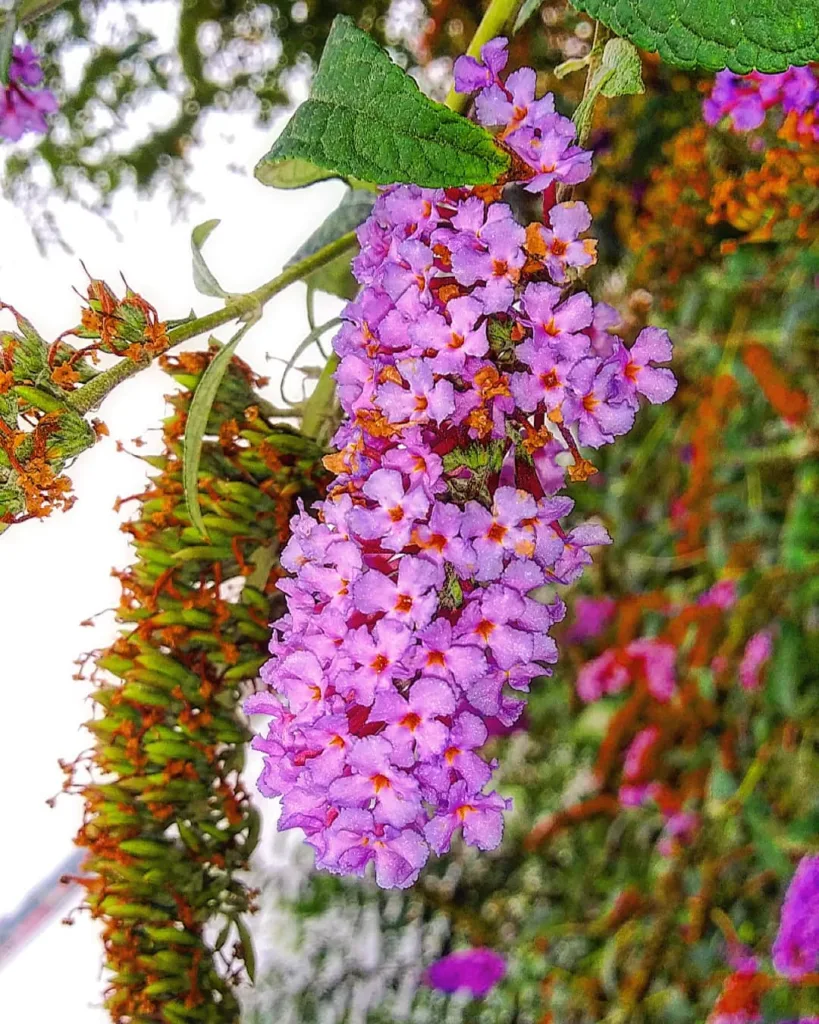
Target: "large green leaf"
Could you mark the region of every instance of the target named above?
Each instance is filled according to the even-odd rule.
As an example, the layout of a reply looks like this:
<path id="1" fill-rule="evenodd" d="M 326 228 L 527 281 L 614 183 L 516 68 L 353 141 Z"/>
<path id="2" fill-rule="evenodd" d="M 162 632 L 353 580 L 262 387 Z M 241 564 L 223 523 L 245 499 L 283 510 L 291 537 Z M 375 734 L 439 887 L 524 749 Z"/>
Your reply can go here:
<path id="1" fill-rule="evenodd" d="M 335 19 L 314 80 L 310 98 L 298 108 L 270 151 L 256 167 L 256 175 L 263 183 L 290 189 L 332 176 L 350 177 L 383 185 L 400 182 L 436 187 L 496 182 L 509 167 L 509 158 L 486 130 L 424 96 L 413 79 L 397 66 L 380 46 L 345 15 Z"/>
<path id="2" fill-rule="evenodd" d="M 782 72 L 792 65 L 803 65 L 819 59 L 819 0 L 571 0 L 574 6 L 596 18 L 615 32 L 646 50 L 655 51 L 668 63 L 687 68 L 697 66 L 712 70 L 727 68 L 739 73 L 746 73 L 754 69 L 766 72 Z"/>

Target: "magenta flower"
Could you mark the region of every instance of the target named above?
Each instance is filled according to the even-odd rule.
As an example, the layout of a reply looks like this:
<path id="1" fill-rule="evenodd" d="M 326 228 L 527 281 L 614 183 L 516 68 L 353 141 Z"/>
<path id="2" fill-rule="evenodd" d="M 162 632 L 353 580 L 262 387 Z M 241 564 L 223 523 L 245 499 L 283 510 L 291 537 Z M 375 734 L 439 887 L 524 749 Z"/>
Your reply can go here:
<path id="1" fill-rule="evenodd" d="M 616 602 L 609 598 L 597 598 L 581 596 L 575 601 L 574 608 L 575 618 L 566 635 L 569 642 L 575 643 L 594 638 L 604 632 L 614 615 L 616 608 Z"/>
<path id="2" fill-rule="evenodd" d="M 627 749 L 624 757 L 623 774 L 625 779 L 632 782 L 644 774 L 646 761 L 648 757 L 660 736 L 660 730 L 655 726 L 651 726 L 639 731 Z"/>
<path id="3" fill-rule="evenodd" d="M 578 695 L 583 701 L 587 703 L 598 700 L 604 696 L 620 692 L 628 685 L 631 679 L 628 669 L 621 662 L 614 651 L 608 650 L 597 658 L 585 663 L 578 673 L 576 687 Z"/>
<path id="4" fill-rule="evenodd" d="M 48 90 L 32 88 L 41 85 L 43 75 L 38 56 L 31 46 L 13 46 L 8 75 L 8 83 L 0 86 L 0 137 L 15 142 L 28 132 L 44 134 L 48 131 L 46 115 L 54 113 L 58 107 L 54 94 Z"/>
<path id="5" fill-rule="evenodd" d="M 728 610 L 736 604 L 737 598 L 737 585 L 734 580 L 726 579 L 717 582 L 698 598 L 697 603 L 702 606 L 709 606 L 716 607 L 722 610 Z"/>
<path id="6" fill-rule="evenodd" d="M 626 652 L 633 657 L 642 658 L 648 691 L 659 701 L 666 702 L 672 697 L 676 690 L 676 649 L 671 645 L 659 642 L 653 639 L 642 639 L 631 642 L 626 648 Z"/>
<path id="7" fill-rule="evenodd" d="M 447 993 L 462 991 L 468 991 L 477 998 L 483 998 L 503 978 L 506 968 L 504 958 L 489 948 L 477 947 L 471 949 L 454 952 L 432 964 L 427 971 L 425 980 L 431 987 Z"/>
<path id="8" fill-rule="evenodd" d="M 790 883 L 784 900 L 778 932 L 772 948 L 773 963 L 777 972 L 792 981 L 799 981 L 806 975 L 816 970 L 819 965 L 819 856 L 803 856 Z"/>
<path id="9" fill-rule="evenodd" d="M 770 659 L 773 651 L 773 645 L 772 634 L 770 630 L 762 630 L 753 635 L 747 642 L 739 667 L 739 676 L 742 687 L 748 691 L 757 690 L 760 686 L 762 670 Z"/>

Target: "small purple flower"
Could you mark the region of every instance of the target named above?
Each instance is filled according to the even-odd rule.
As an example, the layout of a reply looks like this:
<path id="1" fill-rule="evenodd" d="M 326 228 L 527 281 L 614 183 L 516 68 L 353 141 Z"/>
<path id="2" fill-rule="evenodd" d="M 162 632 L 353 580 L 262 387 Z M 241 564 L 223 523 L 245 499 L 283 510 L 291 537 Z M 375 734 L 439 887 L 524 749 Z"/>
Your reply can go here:
<path id="1" fill-rule="evenodd" d="M 507 139 L 508 145 L 535 171 L 534 175 L 524 186 L 527 191 L 538 193 L 544 191 L 554 182 L 576 184 L 590 177 L 592 152 L 572 144 L 576 133 L 575 125 L 567 118 L 555 115 L 547 131 L 540 135 L 530 128 L 522 128 Z"/>
<path id="2" fill-rule="evenodd" d="M 45 115 L 54 113 L 58 106 L 54 94 L 48 90 L 31 88 L 40 85 L 43 75 L 38 56 L 31 46 L 24 47 L 13 46 L 7 85 L 0 84 L 0 137 L 15 142 L 28 132 L 45 134 L 48 129 Z"/>
<path id="3" fill-rule="evenodd" d="M 504 958 L 489 948 L 477 947 L 471 949 L 454 952 L 432 964 L 427 971 L 425 980 L 431 987 L 447 993 L 451 993 L 467 990 L 475 997 L 482 998 L 503 978 L 506 968 Z"/>
<path id="4" fill-rule="evenodd" d="M 620 368 L 615 384 L 619 396 L 635 409 L 639 408 L 638 393 L 644 395 L 652 404 L 663 403 L 669 400 L 676 391 L 677 383 L 673 374 L 669 369 L 653 367 L 652 362 L 669 362 L 672 357 L 672 346 L 666 331 L 655 327 L 647 327 L 641 331 L 630 350 L 621 344 L 616 357 Z"/>
<path id="5" fill-rule="evenodd" d="M 439 423 L 454 411 L 454 388 L 449 380 L 440 380 L 435 382 L 432 370 L 424 359 L 401 360 L 397 365 L 397 371 L 407 384 L 408 388 L 392 381 L 383 384 L 376 393 L 376 403 L 392 423 L 423 423 L 432 420 Z"/>
<path id="6" fill-rule="evenodd" d="M 614 437 L 628 432 L 633 424 L 636 410 L 630 405 L 617 399 L 614 381 L 618 368 L 610 362 L 601 368 L 597 359 L 590 357 L 577 363 L 570 377 L 572 392 L 563 404 L 563 419 L 569 424 L 577 424 L 580 443 L 595 448 L 612 442 Z"/>
<path id="7" fill-rule="evenodd" d="M 356 582 L 353 588 L 353 599 L 358 610 L 367 615 L 380 613 L 417 628 L 425 627 L 431 620 L 438 602 L 437 591 L 443 583 L 443 570 L 427 559 L 403 555 L 400 560 L 396 580 L 374 569 L 366 571 Z"/>
<path id="8" fill-rule="evenodd" d="M 452 687 L 441 678 L 423 677 L 413 683 L 406 697 L 402 696 L 393 688 L 386 690 L 377 697 L 370 715 L 371 721 L 387 723 L 383 735 L 392 745 L 394 761 L 403 765 L 413 765 L 417 751 L 418 760 L 425 760 L 443 753 L 449 739 L 449 729 L 440 719 L 453 715 L 457 703 Z"/>
<path id="9" fill-rule="evenodd" d="M 497 579 L 502 568 L 505 553 L 512 551 L 519 555 L 531 557 L 535 550 L 535 534 L 533 525 L 525 523 L 537 516 L 537 505 L 533 497 L 525 491 L 511 487 L 499 487 L 495 493 L 491 513 L 476 501 L 467 502 L 463 517 L 462 535 L 470 540 L 479 562 L 476 578 L 483 581 Z"/>
<path id="10" fill-rule="evenodd" d="M 394 470 L 381 469 L 375 471 L 362 488 L 363 493 L 378 505 L 374 508 L 357 507 L 352 510 L 349 520 L 351 529 L 364 539 L 379 539 L 383 547 L 396 552 L 404 548 L 409 540 L 415 523 L 424 518 L 430 506 L 430 500 L 420 487 L 405 492 L 402 474 Z"/>
<path id="11" fill-rule="evenodd" d="M 347 764 L 353 773 L 337 779 L 329 786 L 328 795 L 331 802 L 339 807 L 372 809 L 376 821 L 396 827 L 402 827 L 416 820 L 422 809 L 418 785 L 414 778 L 395 766 L 393 746 L 381 736 L 367 736 L 357 741 L 348 755 Z"/>
<path id="12" fill-rule="evenodd" d="M 484 312 L 482 303 L 468 295 L 451 301 L 447 309 L 449 320 L 436 311 L 430 311 L 409 329 L 409 336 L 423 354 L 429 354 L 428 364 L 435 374 L 460 373 L 468 356 L 482 357 L 488 350 L 485 322 L 476 327 L 477 322 Z"/>
<path id="13" fill-rule="evenodd" d="M 580 235 L 587 231 L 591 225 L 591 213 L 584 202 L 565 202 L 555 205 L 549 212 L 550 229 L 540 225 L 538 233 L 546 251 L 544 259 L 547 271 L 555 284 L 562 284 L 566 282 L 568 268 L 580 268 L 593 265 L 597 259 L 597 242 L 593 239 L 581 239 Z"/>
<path id="14" fill-rule="evenodd" d="M 555 112 L 554 97 L 549 93 L 539 100 L 535 99 L 536 74 L 533 68 L 522 68 L 510 74 L 505 84 L 492 83 L 482 90 L 475 101 L 477 120 L 485 126 L 504 126 L 503 136 L 507 136 L 521 128 L 541 129 L 552 119 Z"/>
<path id="15" fill-rule="evenodd" d="M 518 353 L 520 360 L 531 365 L 534 354 L 544 346 L 549 346 L 558 358 L 569 360 L 573 363 L 585 356 L 589 349 L 590 341 L 584 332 L 593 322 L 593 302 L 586 292 L 578 293 L 562 302 L 562 289 L 547 283 L 541 282 L 528 285 L 523 296 L 523 305 L 529 325 L 533 328 L 533 340 L 519 346 Z"/>
<path id="16" fill-rule="evenodd" d="M 412 828 L 401 829 L 376 822 L 369 811 L 351 808 L 342 810 L 327 829 L 322 851 L 317 858 L 318 865 L 338 874 L 363 875 L 368 863 L 374 861 L 377 884 L 384 888 L 406 888 L 414 884 L 428 857 L 428 847 L 421 835 Z"/>
<path id="17" fill-rule="evenodd" d="M 425 828 L 425 835 L 432 849 L 439 855 L 448 851 L 455 831 L 462 827 L 464 841 L 469 845 L 475 846 L 484 851 L 494 850 L 500 843 L 503 833 L 503 811 L 511 807 L 511 801 L 503 798 L 495 792 L 486 795 L 470 793 L 465 781 L 458 781 L 451 789 L 447 806 L 428 822 Z"/>
<path id="18" fill-rule="evenodd" d="M 454 67 L 455 87 L 458 92 L 469 93 L 485 88 L 499 81 L 500 72 L 504 69 L 508 60 L 507 41 L 504 37 L 496 37 L 481 48 L 479 60 L 466 55 L 460 56 L 456 61 Z"/>
<path id="19" fill-rule="evenodd" d="M 779 929 L 772 948 L 773 963 L 777 972 L 792 981 L 798 981 L 819 967 L 819 855 L 802 857 L 788 888 L 783 905 Z"/>

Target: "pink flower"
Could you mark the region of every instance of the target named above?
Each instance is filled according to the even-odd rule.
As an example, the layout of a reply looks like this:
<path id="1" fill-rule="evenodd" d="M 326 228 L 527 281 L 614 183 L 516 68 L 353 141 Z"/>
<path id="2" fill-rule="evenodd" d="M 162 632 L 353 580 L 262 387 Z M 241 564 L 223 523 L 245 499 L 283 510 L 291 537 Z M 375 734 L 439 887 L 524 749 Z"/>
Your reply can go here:
<path id="1" fill-rule="evenodd" d="M 773 649 L 772 634 L 770 630 L 762 630 L 753 635 L 747 642 L 739 667 L 739 676 L 742 687 L 749 692 L 759 689 L 762 671 L 772 655 Z"/>
<path id="2" fill-rule="evenodd" d="M 467 990 L 475 997 L 482 998 L 504 977 L 506 969 L 504 959 L 491 949 L 477 947 L 452 953 L 432 964 L 427 971 L 425 981 L 432 987 L 444 992 L 451 993 Z"/>

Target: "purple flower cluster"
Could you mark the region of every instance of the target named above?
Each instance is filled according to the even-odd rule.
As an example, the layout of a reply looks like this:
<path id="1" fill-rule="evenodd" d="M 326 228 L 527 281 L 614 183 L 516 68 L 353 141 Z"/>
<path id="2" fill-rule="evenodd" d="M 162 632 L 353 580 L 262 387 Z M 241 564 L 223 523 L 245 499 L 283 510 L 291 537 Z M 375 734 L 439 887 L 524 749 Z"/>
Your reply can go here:
<path id="1" fill-rule="evenodd" d="M 778 973 L 793 981 L 799 981 L 808 974 L 819 969 L 819 855 L 802 857 L 788 888 L 783 905 L 779 929 L 772 948 L 773 964 Z"/>
<path id="2" fill-rule="evenodd" d="M 734 130 L 740 132 L 755 130 L 763 124 L 768 110 L 780 105 L 784 114 L 795 114 L 800 122 L 800 130 L 811 132 L 815 140 L 819 140 L 819 79 L 810 67 L 792 67 L 779 75 L 756 72 L 743 76 L 724 70 L 717 74 L 712 92 L 703 105 L 703 116 L 707 123 L 714 125 L 727 116 Z"/>
<path id="3" fill-rule="evenodd" d="M 288 612 L 275 626 L 270 659 L 261 672 L 270 690 L 250 698 L 246 710 L 271 716 L 267 736 L 253 741 L 266 757 L 259 785 L 265 795 L 282 797 L 280 829 L 300 827 L 316 851 L 319 868 L 360 875 L 373 860 L 377 882 L 386 888 L 412 885 L 431 852 L 446 852 L 457 829 L 468 844 L 490 851 L 500 843 L 507 800 L 487 788 L 495 765 L 481 756 L 489 718 L 511 726 L 524 709 L 520 694 L 558 658 L 550 629 L 566 612 L 559 596 L 546 603 L 530 596 L 545 585 L 570 584 L 592 560 L 588 548 L 610 542 L 602 526 L 563 527 L 574 501 L 556 493 L 564 482 L 565 460 L 586 465 L 575 439 L 597 448 L 632 427 L 640 393 L 663 402 L 676 388 L 672 373 L 650 364 L 672 356 L 666 332 L 648 327 L 629 350 L 617 336 L 599 337 L 613 321 L 610 307 L 596 310 L 588 293 L 563 289 L 593 257 L 594 247 L 577 240 L 590 223 L 584 203 L 551 204 L 549 225 L 519 226 L 498 188 L 433 190 L 397 185 L 383 191 L 359 234 L 361 250 L 352 267 L 362 287 L 333 343 L 338 356 L 337 391 L 346 419 L 333 440 L 339 451 L 324 461 L 337 476 L 312 517 L 301 507 L 280 562 L 293 576 L 278 584 L 287 596 Z M 484 48 L 484 61 L 459 61 L 458 85 L 479 88 L 478 116 L 506 120 L 505 139 L 532 157 L 520 180 L 538 190 L 554 181 L 575 181 L 589 173 L 589 155 L 571 145 L 573 127 L 553 113 L 552 97 L 534 100 L 534 73 L 524 69 L 501 83 L 506 43 L 497 39 Z"/>
<path id="4" fill-rule="evenodd" d="M 46 133 L 47 129 L 45 115 L 55 112 L 57 108 L 56 97 L 48 90 L 35 88 L 42 82 L 43 74 L 37 55 L 31 46 L 13 47 L 7 85 L 0 84 L 0 137 L 15 142 L 28 132 Z"/>

